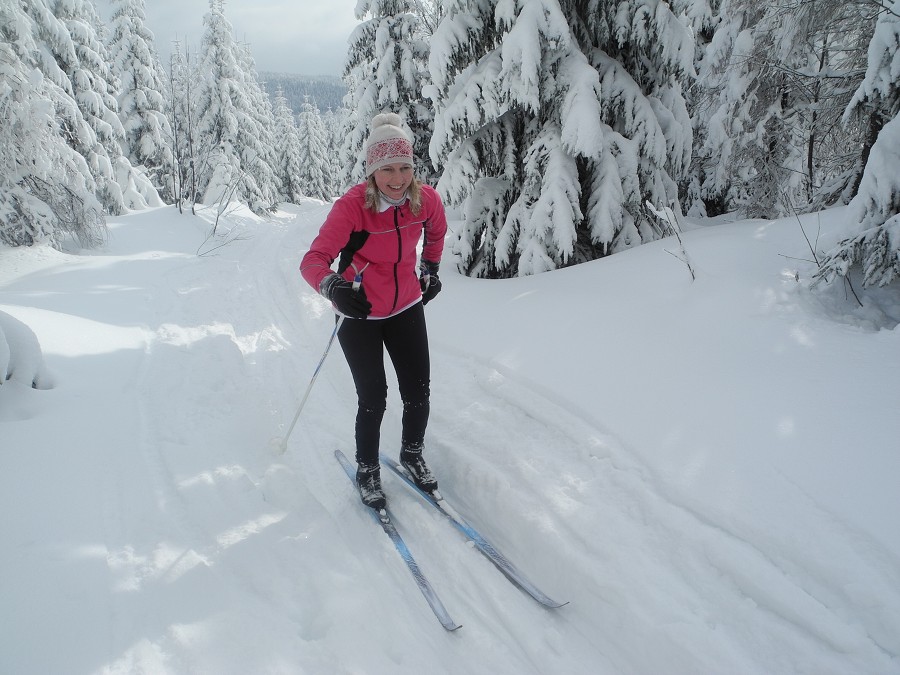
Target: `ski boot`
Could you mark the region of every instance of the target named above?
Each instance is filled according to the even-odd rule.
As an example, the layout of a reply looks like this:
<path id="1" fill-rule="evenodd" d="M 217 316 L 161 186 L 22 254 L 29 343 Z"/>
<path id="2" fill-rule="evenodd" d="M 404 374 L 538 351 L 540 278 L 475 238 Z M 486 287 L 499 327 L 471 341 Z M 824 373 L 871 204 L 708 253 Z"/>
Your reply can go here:
<path id="1" fill-rule="evenodd" d="M 427 493 L 432 494 L 437 491 L 438 484 L 436 479 L 427 466 L 423 458 L 423 444 L 417 445 L 406 445 L 402 447 L 399 459 L 401 465 L 408 471 L 414 482 L 421 490 Z"/>
<path id="2" fill-rule="evenodd" d="M 386 499 L 382 487 L 380 475 L 380 465 L 376 463 L 372 465 L 360 463 L 357 468 L 356 481 L 362 502 L 369 507 L 379 511 L 386 507 Z"/>

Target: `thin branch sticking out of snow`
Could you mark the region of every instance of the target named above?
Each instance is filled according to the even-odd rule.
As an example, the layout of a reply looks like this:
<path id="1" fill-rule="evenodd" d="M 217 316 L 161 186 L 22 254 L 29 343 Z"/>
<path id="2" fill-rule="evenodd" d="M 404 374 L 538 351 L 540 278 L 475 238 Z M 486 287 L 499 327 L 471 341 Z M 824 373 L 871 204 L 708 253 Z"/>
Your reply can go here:
<path id="1" fill-rule="evenodd" d="M 666 249 L 666 252 L 682 261 L 687 267 L 691 276 L 692 281 L 696 280 L 696 275 L 689 257 L 681 237 L 681 230 L 679 218 L 675 211 L 670 206 L 664 206 L 660 209 L 655 208 L 651 202 L 647 200 L 646 205 L 649 210 L 663 222 L 668 226 L 663 231 L 667 229 L 671 231 L 677 239 L 679 246 L 679 251 L 677 254 Z"/>

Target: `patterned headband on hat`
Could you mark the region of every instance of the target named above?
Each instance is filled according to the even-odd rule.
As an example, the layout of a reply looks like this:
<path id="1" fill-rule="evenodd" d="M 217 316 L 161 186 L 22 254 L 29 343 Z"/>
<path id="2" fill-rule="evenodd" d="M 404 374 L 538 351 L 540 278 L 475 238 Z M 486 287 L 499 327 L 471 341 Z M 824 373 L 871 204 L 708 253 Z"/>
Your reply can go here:
<path id="1" fill-rule="evenodd" d="M 413 152 L 412 143 L 408 135 L 402 128 L 403 121 L 397 113 L 382 113 L 373 118 L 369 137 L 366 143 L 366 177 L 370 176 L 379 168 L 386 165 L 396 163 L 405 163 L 413 166 Z"/>

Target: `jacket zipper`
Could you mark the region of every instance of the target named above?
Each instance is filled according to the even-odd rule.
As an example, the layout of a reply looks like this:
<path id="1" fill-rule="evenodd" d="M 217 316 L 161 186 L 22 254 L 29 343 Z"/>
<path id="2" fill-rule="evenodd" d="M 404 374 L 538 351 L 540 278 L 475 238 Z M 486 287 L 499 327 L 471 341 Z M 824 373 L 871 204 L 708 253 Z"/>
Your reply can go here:
<path id="1" fill-rule="evenodd" d="M 392 314 L 396 309 L 399 297 L 399 285 L 398 270 L 399 264 L 402 258 L 402 238 L 399 223 L 399 215 L 400 207 L 395 205 L 394 210 L 394 223 L 397 236 L 398 251 L 397 260 L 394 264 L 393 268 L 393 272 L 395 288 L 394 299 L 391 311 Z"/>

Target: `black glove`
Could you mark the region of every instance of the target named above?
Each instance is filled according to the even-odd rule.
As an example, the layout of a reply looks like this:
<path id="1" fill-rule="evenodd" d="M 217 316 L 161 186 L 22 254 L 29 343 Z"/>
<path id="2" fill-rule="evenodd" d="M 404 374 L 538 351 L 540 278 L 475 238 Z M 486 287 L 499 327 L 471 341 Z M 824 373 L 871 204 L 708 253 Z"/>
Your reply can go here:
<path id="1" fill-rule="evenodd" d="M 422 260 L 420 264 L 420 285 L 422 292 L 423 305 L 426 304 L 436 296 L 441 290 L 442 285 L 438 275 L 439 263 Z"/>
<path id="2" fill-rule="evenodd" d="M 353 284 L 337 274 L 333 273 L 323 279 L 320 285 L 320 293 L 332 302 L 337 310 L 342 314 L 350 318 L 361 319 L 369 315 L 372 307 L 366 296 L 364 287 L 359 286 L 358 290 L 353 290 Z"/>

